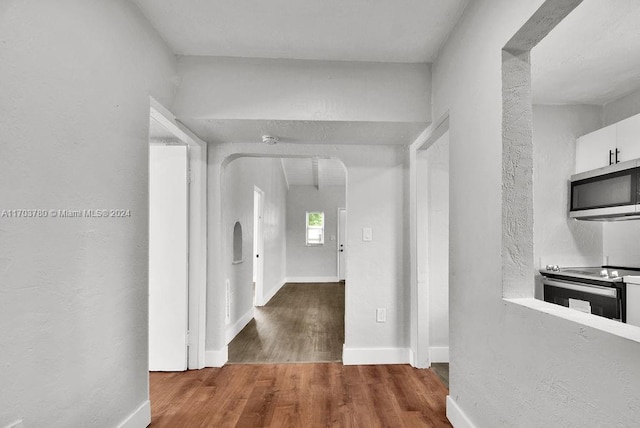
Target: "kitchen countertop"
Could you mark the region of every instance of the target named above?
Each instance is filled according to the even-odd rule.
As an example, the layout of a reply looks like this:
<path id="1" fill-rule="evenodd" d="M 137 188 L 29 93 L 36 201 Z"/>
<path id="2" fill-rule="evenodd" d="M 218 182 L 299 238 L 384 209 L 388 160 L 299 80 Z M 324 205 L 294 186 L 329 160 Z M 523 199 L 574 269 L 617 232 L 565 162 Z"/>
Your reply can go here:
<path id="1" fill-rule="evenodd" d="M 623 279 L 625 283 L 628 283 L 640 285 L 640 276 L 633 275 L 627 275 L 629 276 L 624 276 Z"/>

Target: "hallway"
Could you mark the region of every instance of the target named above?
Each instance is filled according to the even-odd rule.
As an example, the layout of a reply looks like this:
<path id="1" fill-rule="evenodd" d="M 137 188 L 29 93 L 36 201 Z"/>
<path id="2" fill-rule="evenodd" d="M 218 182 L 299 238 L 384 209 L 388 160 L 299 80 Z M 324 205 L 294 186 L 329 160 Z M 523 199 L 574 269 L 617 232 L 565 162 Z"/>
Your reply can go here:
<path id="1" fill-rule="evenodd" d="M 344 283 L 316 283 L 312 284 L 286 283 L 264 307 L 255 307 L 255 318 L 230 342 L 228 364 L 241 363 L 283 363 L 306 362 L 342 362 L 342 346 L 344 342 Z"/>

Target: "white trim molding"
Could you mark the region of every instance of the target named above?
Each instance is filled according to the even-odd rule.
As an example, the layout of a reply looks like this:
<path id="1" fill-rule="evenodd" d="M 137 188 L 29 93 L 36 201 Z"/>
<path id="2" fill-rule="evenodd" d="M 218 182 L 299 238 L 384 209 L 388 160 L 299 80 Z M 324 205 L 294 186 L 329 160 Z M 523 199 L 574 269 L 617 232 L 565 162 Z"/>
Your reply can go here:
<path id="1" fill-rule="evenodd" d="M 226 330 L 226 343 L 229 344 L 242 329 L 254 318 L 255 311 L 253 307 L 248 311 L 239 319 L 233 324 L 228 326 Z"/>
<path id="2" fill-rule="evenodd" d="M 410 360 L 410 348 L 348 348 L 344 345 L 343 350 L 343 365 L 357 365 L 380 364 L 409 364 Z"/>
<path id="3" fill-rule="evenodd" d="M 322 276 L 320 277 L 287 277 L 286 280 L 287 283 L 333 283 L 340 282 L 337 276 Z"/>
<path id="4" fill-rule="evenodd" d="M 449 346 L 445 347 L 429 347 L 429 353 L 430 363 L 449 363 Z"/>
<path id="5" fill-rule="evenodd" d="M 221 350 L 209 350 L 205 351 L 205 367 L 222 367 L 228 360 L 228 347 L 224 346 Z"/>
<path id="6" fill-rule="evenodd" d="M 151 401 L 147 400 L 142 404 L 117 427 L 120 428 L 145 428 L 149 426 L 151 422 L 151 411 L 150 402 Z"/>
<path id="7" fill-rule="evenodd" d="M 446 409 L 446 415 L 450 422 L 454 428 L 475 428 L 475 426 L 451 396 L 447 394 Z"/>

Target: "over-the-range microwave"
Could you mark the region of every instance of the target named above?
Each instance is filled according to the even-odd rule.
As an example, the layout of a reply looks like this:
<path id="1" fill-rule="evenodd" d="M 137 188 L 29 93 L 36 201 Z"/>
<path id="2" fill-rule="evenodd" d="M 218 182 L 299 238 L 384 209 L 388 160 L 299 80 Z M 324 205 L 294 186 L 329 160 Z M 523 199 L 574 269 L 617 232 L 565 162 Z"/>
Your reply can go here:
<path id="1" fill-rule="evenodd" d="M 640 219 L 640 159 L 615 164 L 594 170 L 581 173 L 571 176 L 570 195 L 570 207 L 569 214 L 571 218 L 583 220 L 610 221 Z"/>

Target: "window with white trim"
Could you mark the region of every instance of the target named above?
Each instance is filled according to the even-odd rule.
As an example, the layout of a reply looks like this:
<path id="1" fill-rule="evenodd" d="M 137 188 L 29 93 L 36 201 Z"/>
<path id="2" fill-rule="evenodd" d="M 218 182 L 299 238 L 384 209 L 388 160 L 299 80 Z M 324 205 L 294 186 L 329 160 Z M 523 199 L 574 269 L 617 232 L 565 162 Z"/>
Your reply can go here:
<path id="1" fill-rule="evenodd" d="M 324 212 L 306 212 L 306 245 L 310 246 L 317 245 L 324 245 Z"/>

